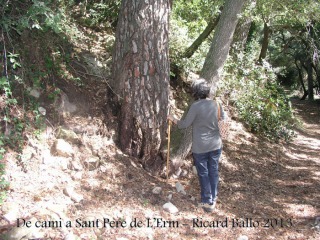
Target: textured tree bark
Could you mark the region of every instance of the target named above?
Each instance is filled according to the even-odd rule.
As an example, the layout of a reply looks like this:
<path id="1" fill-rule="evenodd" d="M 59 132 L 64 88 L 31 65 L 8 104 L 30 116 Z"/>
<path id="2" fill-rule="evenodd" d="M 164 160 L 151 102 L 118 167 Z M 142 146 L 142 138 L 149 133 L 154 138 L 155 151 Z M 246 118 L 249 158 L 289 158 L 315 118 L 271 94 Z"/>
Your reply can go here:
<path id="1" fill-rule="evenodd" d="M 236 27 L 235 32 L 233 37 L 233 41 L 231 45 L 237 44 L 237 52 L 244 50 L 246 45 L 250 29 L 252 23 L 252 19 L 247 17 L 242 19 L 238 22 L 238 23 Z"/>
<path id="2" fill-rule="evenodd" d="M 314 70 L 316 74 L 316 86 L 313 87 L 316 88 L 316 94 L 320 95 L 320 90 L 319 92 L 320 86 L 320 70 L 317 64 L 315 62 L 314 64 L 313 62 L 312 67 Z"/>
<path id="3" fill-rule="evenodd" d="M 149 168 L 156 161 L 160 161 L 159 157 L 159 151 L 166 139 L 167 114 L 169 87 L 169 67 L 168 44 L 168 33 L 169 15 L 170 9 L 169 0 L 123 0 L 122 3 L 116 33 L 116 41 L 113 56 L 113 79 L 112 86 L 115 93 L 119 96 L 120 108 L 119 143 L 121 150 L 132 156 L 139 157 L 142 161 L 145 167 Z"/>
<path id="4" fill-rule="evenodd" d="M 308 95 L 308 100 L 314 100 L 313 85 L 313 72 L 312 63 L 312 59 L 309 57 L 304 63 L 302 66 L 304 66 L 303 67 L 307 73 L 307 85 L 308 87 L 307 92 L 304 87 L 304 92 L 305 90 L 303 97 L 302 96 L 301 100 L 305 100 Z"/>
<path id="5" fill-rule="evenodd" d="M 258 62 L 261 63 L 263 59 L 265 59 L 267 54 L 268 44 L 269 46 L 269 41 L 270 29 L 266 22 L 264 22 L 264 28 L 263 30 L 264 34 L 263 38 L 262 45 L 260 53 Z"/>
<path id="6" fill-rule="evenodd" d="M 313 73 L 312 62 L 311 57 L 309 60 L 308 58 L 307 65 L 308 81 L 308 100 L 312 100 L 312 101 L 314 100 L 313 83 Z"/>
<path id="7" fill-rule="evenodd" d="M 200 75 L 212 84 L 212 90 L 215 91 L 215 88 L 219 80 L 225 61 L 227 58 L 232 41 L 234 32 L 238 21 L 238 14 L 240 14 L 243 5 L 246 0 L 236 0 L 238 1 L 230 0 L 226 0 L 221 15 L 220 19 L 216 28 L 211 46 L 209 52 L 206 57 L 205 62 Z"/>
<path id="8" fill-rule="evenodd" d="M 298 71 L 299 79 L 301 85 L 303 89 L 304 94 L 300 100 L 305 100 L 306 96 L 307 98 L 308 92 L 305 87 L 305 85 L 303 81 L 303 78 L 302 69 L 299 67 L 298 62 L 299 61 L 295 60 L 295 64 Z"/>
<path id="9" fill-rule="evenodd" d="M 172 168 L 174 172 L 176 170 L 183 165 L 183 160 L 186 159 L 186 158 L 189 153 L 191 149 L 192 143 L 192 128 L 191 126 L 186 129 L 182 130 L 183 132 L 183 136 L 178 148 L 172 155 Z M 189 107 L 184 113 L 183 117 L 184 117 L 189 109 Z"/>

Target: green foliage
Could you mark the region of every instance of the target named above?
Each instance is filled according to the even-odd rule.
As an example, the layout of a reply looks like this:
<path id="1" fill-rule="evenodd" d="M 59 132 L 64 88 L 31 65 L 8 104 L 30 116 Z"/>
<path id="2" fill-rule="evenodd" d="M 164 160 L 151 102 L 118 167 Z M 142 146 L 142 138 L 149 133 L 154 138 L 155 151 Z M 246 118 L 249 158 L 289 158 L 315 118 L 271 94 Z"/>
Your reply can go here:
<path id="1" fill-rule="evenodd" d="M 47 99 L 49 99 L 53 102 L 54 102 L 58 95 L 59 96 L 61 92 L 62 91 L 58 88 L 54 89 L 51 93 L 49 93 L 47 97 L 49 98 Z"/>
<path id="2" fill-rule="evenodd" d="M 170 36 L 170 55 L 171 61 L 175 63 L 175 64 L 183 69 L 187 73 L 191 71 L 195 72 L 199 72 L 203 65 L 205 57 L 209 49 L 210 45 L 208 41 L 202 43 L 198 50 L 193 54 L 192 58 L 181 58 L 181 55 L 186 48 L 191 45 L 194 39 L 188 37 L 188 29 L 184 26 L 178 21 L 171 20 L 170 29 L 171 27 Z"/>
<path id="3" fill-rule="evenodd" d="M 293 119 L 292 110 L 290 106 L 289 101 L 284 93 L 282 88 L 277 84 L 268 82 L 264 88 L 254 88 L 247 94 L 240 98 L 236 103 L 240 116 L 252 132 L 261 134 L 272 140 L 276 140 L 283 139 L 288 141 L 294 136 L 293 127 Z"/>
<path id="4" fill-rule="evenodd" d="M 10 85 L 8 79 L 5 77 L 1 77 L 0 80 L 0 90 L 4 92 L 3 93 L 6 95 L 4 96 L 11 96 L 12 94 Z"/>
<path id="5" fill-rule="evenodd" d="M 22 66 L 21 65 L 18 60 L 19 54 L 10 53 L 8 56 L 9 59 L 13 69 L 15 70 L 16 69 Z"/>
<path id="6" fill-rule="evenodd" d="M 61 4 L 66 8 L 73 13 L 74 19 L 82 25 L 87 27 L 99 29 L 104 28 L 115 28 L 117 21 L 121 3 L 121 0 L 100 0 L 84 1 L 60 0 Z"/>
<path id="7" fill-rule="evenodd" d="M 65 1 L 59 0 L 56 1 L 52 0 L 43 0 L 45 1 L 35 0 L 24 2 L 18 0 L 8 1 L 0 7 L 0 11 L 2 14 L 0 21 L 0 25 L 3 30 L 9 34 L 15 32 L 21 35 L 25 29 L 30 29 L 28 30 L 36 29 L 44 31 L 52 31 L 56 33 L 68 33 L 68 36 L 76 37 L 78 33 L 76 29 L 69 20 L 67 12 L 65 7 L 58 8 Z"/>
<path id="8" fill-rule="evenodd" d="M 70 60 L 69 51 L 71 44 L 68 44 L 68 48 L 65 47 L 67 41 L 72 42 L 78 33 L 65 10 L 71 5 L 64 0 L 45 0 L 41 1 L 37 0 L 28 1 L 12 0 L 0 5 L 0 27 L 3 31 L 2 40 L 0 44 L 1 52 L 5 53 L 8 58 L 3 58 L 2 53 L 3 65 L 6 70 L 6 77 L 0 77 L 0 167 L 2 167 L 1 159 L 8 147 L 18 153 L 17 157 L 19 162 L 25 168 L 21 160 L 21 154 L 27 135 L 36 133 L 45 126 L 45 119 L 39 111 L 39 104 L 36 98 L 29 95 L 29 87 L 45 92 L 50 100 L 54 101 L 60 90 L 54 84 L 57 78 L 72 79 L 72 74 L 68 74 L 68 69 L 67 65 Z M 1 199 L 3 187 L 2 168 L 0 174 L 0 197 Z M 75 79 L 77 84 L 82 84 L 79 79 Z"/>
<path id="9" fill-rule="evenodd" d="M 108 0 L 106 1 L 91 1 L 89 2 L 89 6 L 87 6 L 88 10 L 88 15 L 85 19 L 89 20 L 89 25 L 91 26 L 95 26 L 101 23 L 108 23 L 111 25 L 117 22 L 118 14 L 120 7 L 121 1 L 119 0 L 113 1 Z"/>
<path id="10" fill-rule="evenodd" d="M 210 21 L 216 15 L 224 1 L 218 0 L 195 0 L 191 1 L 179 0 L 173 1 L 172 19 L 179 22 L 184 26 L 188 28 L 188 33 L 189 37 L 197 37 L 200 32 L 206 27 L 206 22 Z"/>
<path id="11" fill-rule="evenodd" d="M 319 59 L 318 57 L 320 53 L 319 34 L 319 30 L 318 25 L 320 17 L 320 5 L 319 1 L 309 0 L 304 1 L 302 0 L 297 1 L 285 0 L 280 2 L 275 0 L 258 0 L 253 13 L 255 22 L 266 22 L 271 29 L 268 49 L 269 53 L 268 60 L 275 67 L 286 67 L 286 73 L 280 77 L 283 83 L 291 87 L 296 87 L 299 85 L 297 67 L 295 63 L 297 63 L 302 70 L 302 65 L 306 65 L 306 61 L 310 59 L 310 57 L 314 58 L 314 63 L 319 69 Z"/>
<path id="12" fill-rule="evenodd" d="M 262 65 L 256 64 L 257 55 L 255 49 L 259 46 L 257 42 L 253 42 L 250 51 L 244 54 L 234 54 L 229 58 L 225 68 L 225 78 L 221 85 L 220 92 L 229 91 L 231 100 L 237 108 L 239 113 L 240 118 L 247 126 L 251 131 L 265 136 L 271 140 L 276 140 L 283 139 L 288 141 L 293 137 L 293 133 L 294 120 L 290 102 L 283 89 L 277 81 L 275 70 L 266 62 Z"/>
<path id="13" fill-rule="evenodd" d="M 223 2 L 219 0 L 214 1 L 202 0 L 187 1 L 181 0 L 173 1 L 173 7 L 170 22 L 170 58 L 173 63 L 181 69 L 183 69 L 186 73 L 193 72 L 200 72 L 204 62 L 205 57 L 209 49 L 211 40 L 210 38 L 203 42 L 197 51 L 193 55 L 191 58 L 181 58 L 182 53 L 189 47 L 205 28 L 208 22 L 215 18 Z"/>
<path id="14" fill-rule="evenodd" d="M 4 164 L 0 163 L 0 205 L 2 204 L 6 196 L 6 191 L 5 191 L 9 183 L 6 181 L 5 180 L 3 176 L 5 172 L 4 169 L 5 168 Z M 1 151 L 1 147 L 0 149 Z"/>
<path id="15" fill-rule="evenodd" d="M 16 99 L 12 97 L 7 97 L 4 93 L 0 99 L 0 112 L 1 118 L 0 125 L 1 129 L 0 140 L 0 168 L 1 166 L 1 160 L 7 148 L 11 149 L 18 153 L 17 157 L 19 162 L 20 161 L 19 157 L 25 143 L 27 133 L 28 134 L 33 133 L 34 129 L 43 129 L 45 121 L 38 109 L 38 103 L 32 101 L 25 103 L 25 109 L 21 109 Z M 1 191 L 1 184 L 3 183 L 1 177 L 1 171 L 0 174 L 0 193 Z"/>

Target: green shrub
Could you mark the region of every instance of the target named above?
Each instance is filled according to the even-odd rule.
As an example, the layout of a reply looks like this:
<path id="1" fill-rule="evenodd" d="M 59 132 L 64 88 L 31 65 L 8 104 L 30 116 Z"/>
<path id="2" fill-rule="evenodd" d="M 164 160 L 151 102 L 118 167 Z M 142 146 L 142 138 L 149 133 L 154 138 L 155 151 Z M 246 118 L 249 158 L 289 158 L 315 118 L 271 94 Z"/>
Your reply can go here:
<path id="1" fill-rule="evenodd" d="M 275 70 L 265 61 L 262 66 L 256 63 L 257 56 L 253 53 L 257 43 L 252 43 L 251 49 L 247 53 L 230 55 L 225 68 L 225 77 L 220 87 L 220 93 L 225 92 L 229 92 L 231 102 L 235 105 L 238 110 L 240 118 L 251 131 L 267 137 L 268 139 L 278 141 L 279 139 L 290 140 L 294 134 L 293 130 L 294 124 L 293 115 L 290 102 L 283 89 L 277 81 Z"/>
<path id="2" fill-rule="evenodd" d="M 256 88 L 253 92 L 252 90 L 238 99 L 235 105 L 238 109 L 241 118 L 249 128 L 253 132 L 261 134 L 272 140 L 276 140 L 283 139 L 287 141 L 290 140 L 294 133 L 293 130 L 294 123 L 293 119 L 291 106 L 288 99 L 280 86 L 275 83 L 269 82 L 262 88 Z"/>
<path id="3" fill-rule="evenodd" d="M 89 16 L 90 17 L 86 19 L 90 19 L 91 23 L 89 24 L 93 25 L 96 25 L 103 22 L 104 23 L 108 22 L 110 24 L 117 22 L 118 14 L 120 7 L 121 2 L 119 0 L 113 1 L 115 0 L 111 1 L 101 1 L 97 3 L 93 3 L 89 5 L 89 11 L 88 9 Z"/>

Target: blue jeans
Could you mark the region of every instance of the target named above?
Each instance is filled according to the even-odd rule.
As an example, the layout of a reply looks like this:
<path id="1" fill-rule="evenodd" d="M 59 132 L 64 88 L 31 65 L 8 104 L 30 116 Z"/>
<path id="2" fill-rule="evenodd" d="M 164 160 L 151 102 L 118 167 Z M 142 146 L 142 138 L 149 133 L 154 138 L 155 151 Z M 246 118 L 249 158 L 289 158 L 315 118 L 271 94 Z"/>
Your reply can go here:
<path id="1" fill-rule="evenodd" d="M 217 150 L 198 154 L 193 152 L 193 157 L 194 161 L 198 174 L 201 190 L 201 203 L 212 203 L 216 201 L 218 190 L 219 175 L 218 171 L 219 159 L 222 152 L 222 148 Z"/>

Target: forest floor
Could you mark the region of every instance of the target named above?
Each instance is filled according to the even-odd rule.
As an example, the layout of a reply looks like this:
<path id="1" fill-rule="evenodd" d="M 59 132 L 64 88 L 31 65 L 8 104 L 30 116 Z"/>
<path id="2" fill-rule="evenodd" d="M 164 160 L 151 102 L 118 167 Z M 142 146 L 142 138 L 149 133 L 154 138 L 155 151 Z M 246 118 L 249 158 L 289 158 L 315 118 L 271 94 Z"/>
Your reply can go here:
<path id="1" fill-rule="evenodd" d="M 320 102 L 301 101 L 292 97 L 292 103 L 297 118 L 301 119 L 301 124 L 292 142 L 275 144 L 249 133 L 240 123 L 232 121 L 231 138 L 224 143 L 224 149 L 220 164 L 220 178 L 219 197 L 215 211 L 209 214 L 196 206 L 199 196 L 199 185 L 196 177 L 191 170 L 191 159 L 187 159 L 183 168 L 187 174 L 182 178 L 168 180 L 152 176 L 142 168 L 137 159 L 130 158 L 117 149 L 113 140 L 115 130 L 110 127 L 116 120 L 109 116 L 104 120 L 105 114 L 92 115 L 92 109 L 102 108 L 102 100 L 100 106 L 93 107 L 68 115 L 53 128 L 49 124 L 38 138 L 30 137 L 25 149 L 33 154 L 24 164 L 28 167 L 20 167 L 12 150 L 6 153 L 6 178 L 10 183 L 5 201 L 0 208 L 0 239 L 40 239 L 202 239 L 320 239 L 320 231 L 316 221 L 320 216 L 320 160 L 319 156 L 320 144 Z M 56 133 L 59 125 L 76 133 L 80 140 L 72 145 L 75 154 L 69 157 L 54 156 L 50 150 L 57 137 Z M 171 196 L 171 203 L 178 207 L 179 213 L 172 214 L 164 210 L 163 206 Z M 84 163 L 93 156 L 100 158 L 96 167 L 89 167 Z M 84 94 L 78 93 L 69 102 L 79 103 Z M 175 185 L 178 181 L 184 186 L 186 194 L 177 191 Z M 100 131 L 105 120 L 110 122 L 108 130 Z M 72 197 L 66 190 L 71 187 L 76 195 Z M 161 187 L 161 192 L 157 194 L 153 193 L 154 187 Z M 89 99 L 94 100 L 93 94 Z"/>
<path id="2" fill-rule="evenodd" d="M 103 77 L 99 77 L 96 70 L 92 74 L 88 69 L 88 65 L 78 62 L 78 58 L 72 58 L 70 63 L 74 71 L 86 79 L 82 87 L 77 88 L 67 81 L 63 81 L 58 87 L 66 94 L 60 96 L 61 105 L 75 111 L 58 114 L 51 105 L 44 105 L 47 111 L 46 128 L 41 132 L 27 134 L 28 140 L 24 147 L 21 160 L 17 160 L 17 153 L 10 149 L 5 153 L 6 179 L 10 184 L 4 202 L 0 207 L 0 240 L 9 239 L 89 239 L 228 239 L 320 239 L 320 203 L 319 199 L 320 187 L 320 102 L 301 101 L 292 97 L 292 103 L 297 118 L 301 120 L 301 125 L 296 130 L 296 136 L 292 142 L 275 144 L 248 132 L 240 122 L 232 121 L 230 140 L 224 142 L 224 149 L 220 164 L 220 176 L 219 197 L 215 211 L 209 214 L 197 207 L 199 196 L 199 184 L 197 178 L 191 171 L 191 156 L 183 164 L 183 177 L 168 180 L 156 177 L 144 170 L 138 160 L 124 154 L 115 146 L 116 119 L 106 106 L 108 85 Z M 100 41 L 89 44 L 87 40 L 77 42 L 79 48 L 86 49 L 86 60 L 97 59 L 91 54 L 94 50 L 99 54 L 105 50 L 106 33 L 89 33 Z M 65 139 L 72 154 L 68 156 L 59 156 L 52 150 L 58 138 L 63 138 L 58 132 L 62 128 L 72 131 L 71 138 Z M 172 214 L 162 208 L 168 200 L 178 208 L 178 213 Z M 178 181 L 184 187 L 186 194 L 177 191 L 175 185 Z M 161 192 L 157 194 L 153 192 L 156 187 L 161 187 Z M 33 41 L 24 43 L 31 50 Z M 101 48 L 88 49 L 93 45 Z M 105 54 L 101 59 L 109 58 Z"/>

